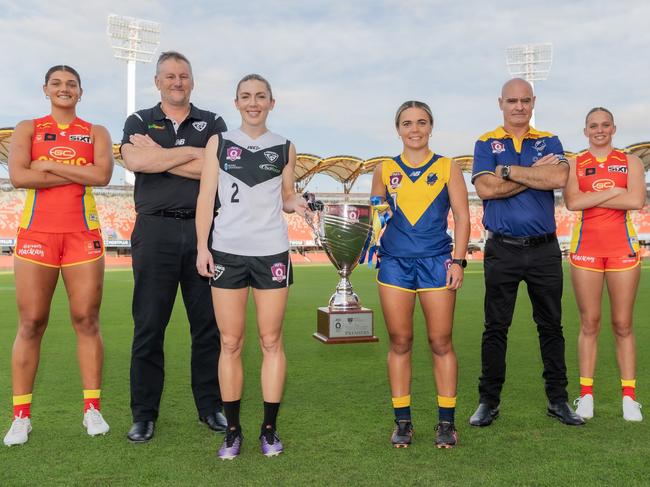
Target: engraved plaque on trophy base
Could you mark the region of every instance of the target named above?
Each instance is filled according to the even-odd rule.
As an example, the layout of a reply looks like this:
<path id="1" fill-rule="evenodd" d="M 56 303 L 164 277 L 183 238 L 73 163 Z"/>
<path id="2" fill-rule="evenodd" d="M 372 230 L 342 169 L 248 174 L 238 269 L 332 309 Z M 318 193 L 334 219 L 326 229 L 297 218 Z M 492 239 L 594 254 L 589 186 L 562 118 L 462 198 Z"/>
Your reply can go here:
<path id="1" fill-rule="evenodd" d="M 377 342 L 378 338 L 374 336 L 373 317 L 373 311 L 367 308 L 354 309 L 350 310 L 333 311 L 328 307 L 319 307 L 317 313 L 317 332 L 313 334 L 314 338 L 328 344 L 352 343 L 367 342 Z"/>

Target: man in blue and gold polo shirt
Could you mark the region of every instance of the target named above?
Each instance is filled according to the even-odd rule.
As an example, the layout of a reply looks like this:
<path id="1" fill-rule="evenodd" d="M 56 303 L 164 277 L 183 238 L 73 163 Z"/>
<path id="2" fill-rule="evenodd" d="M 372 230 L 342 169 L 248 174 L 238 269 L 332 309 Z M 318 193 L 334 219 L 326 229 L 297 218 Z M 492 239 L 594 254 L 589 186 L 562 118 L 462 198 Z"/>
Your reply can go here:
<path id="1" fill-rule="evenodd" d="M 569 425 L 585 424 L 568 405 L 565 346 L 561 322 L 561 302 L 563 282 L 561 252 L 557 241 L 554 214 L 554 190 L 564 186 L 568 175 L 568 166 L 560 140 L 551 133 L 539 131 L 529 125 L 535 101 L 531 84 L 522 79 L 512 79 L 504 84 L 499 102 L 503 115 L 503 125 L 479 138 L 475 146 L 472 180 L 484 206 L 483 222 L 488 234 L 485 249 L 484 271 L 486 292 L 484 301 L 485 325 L 482 341 L 482 372 L 479 382 L 479 407 L 469 420 L 472 426 L 487 426 L 498 416 L 501 390 L 505 380 L 507 335 L 512 320 L 519 282 L 526 282 L 533 309 L 533 319 L 537 326 L 544 369 L 545 389 L 548 400 L 547 414 Z"/>

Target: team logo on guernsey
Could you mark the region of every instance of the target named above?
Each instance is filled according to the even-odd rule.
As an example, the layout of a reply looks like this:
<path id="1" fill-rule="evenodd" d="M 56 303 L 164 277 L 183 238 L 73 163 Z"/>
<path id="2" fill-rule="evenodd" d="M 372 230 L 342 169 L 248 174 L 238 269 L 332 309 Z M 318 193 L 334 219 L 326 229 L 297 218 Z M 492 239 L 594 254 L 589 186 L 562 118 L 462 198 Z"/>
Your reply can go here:
<path id="1" fill-rule="evenodd" d="M 73 159 L 76 155 L 76 151 L 68 147 L 58 146 L 51 149 L 50 148 L 49 155 L 55 159 L 60 160 L 69 160 Z"/>
<path id="2" fill-rule="evenodd" d="M 391 174 L 389 178 L 389 183 L 392 189 L 397 189 L 401 184 L 402 178 L 403 176 L 401 172 L 396 171 Z"/>
<path id="3" fill-rule="evenodd" d="M 271 267 L 272 280 L 276 282 L 281 282 L 285 281 L 286 277 L 286 265 L 283 263 L 274 263 Z"/>
<path id="4" fill-rule="evenodd" d="M 544 139 L 540 139 L 536 140 L 533 146 L 536 151 L 541 152 L 546 148 L 546 144 Z"/>
<path id="5" fill-rule="evenodd" d="M 491 143 L 492 153 L 495 154 L 499 154 L 505 152 L 506 149 L 504 144 L 500 141 L 494 139 Z"/>
<path id="6" fill-rule="evenodd" d="M 207 122 L 203 121 L 195 121 L 197 122 L 193 122 L 192 125 L 196 130 L 200 132 L 204 130 L 207 126 Z"/>
<path id="7" fill-rule="evenodd" d="M 90 144 L 91 142 L 91 137 L 88 135 L 81 135 L 73 134 L 69 136 L 69 140 L 72 141 L 80 142 Z"/>
<path id="8" fill-rule="evenodd" d="M 428 185 L 432 185 L 436 183 L 438 179 L 438 177 L 436 173 L 430 173 L 427 175 L 427 179 L 426 181 Z"/>
<path id="9" fill-rule="evenodd" d="M 226 159 L 231 161 L 235 161 L 241 159 L 242 150 L 241 148 L 236 146 L 232 146 L 232 147 L 227 148 L 226 152 L 227 154 Z"/>
<path id="10" fill-rule="evenodd" d="M 628 170 L 627 166 L 623 165 L 611 165 L 607 167 L 608 172 L 611 173 L 618 173 L 627 174 Z"/>
<path id="11" fill-rule="evenodd" d="M 277 153 L 270 151 L 266 151 L 265 150 L 264 155 L 268 161 L 272 163 L 276 161 L 277 160 L 279 156 Z"/>
<path id="12" fill-rule="evenodd" d="M 595 191 L 603 191 L 615 187 L 615 182 L 610 179 L 598 179 L 592 183 L 592 189 Z"/>

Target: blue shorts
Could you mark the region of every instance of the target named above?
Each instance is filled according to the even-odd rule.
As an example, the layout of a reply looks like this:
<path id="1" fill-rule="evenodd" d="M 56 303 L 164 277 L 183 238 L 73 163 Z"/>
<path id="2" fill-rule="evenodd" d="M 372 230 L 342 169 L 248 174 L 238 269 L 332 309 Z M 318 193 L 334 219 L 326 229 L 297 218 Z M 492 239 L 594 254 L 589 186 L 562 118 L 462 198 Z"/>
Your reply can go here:
<path id="1" fill-rule="evenodd" d="M 447 271 L 451 263 L 451 254 L 443 254 L 435 257 L 408 258 L 383 255 L 377 276 L 377 280 L 379 284 L 404 290 L 414 292 L 446 289 L 446 281 Z"/>

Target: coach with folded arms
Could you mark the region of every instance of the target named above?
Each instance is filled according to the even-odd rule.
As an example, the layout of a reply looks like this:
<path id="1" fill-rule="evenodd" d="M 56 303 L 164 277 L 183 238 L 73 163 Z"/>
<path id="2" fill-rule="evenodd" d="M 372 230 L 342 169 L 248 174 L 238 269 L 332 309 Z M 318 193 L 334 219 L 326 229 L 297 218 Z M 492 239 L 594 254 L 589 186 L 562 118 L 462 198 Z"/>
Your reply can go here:
<path id="1" fill-rule="evenodd" d="M 507 335 L 512 320 L 519 283 L 524 280 L 532 304 L 533 318 L 537 326 L 544 369 L 543 374 L 548 401 L 547 414 L 568 425 L 580 425 L 585 423 L 568 405 L 565 345 L 561 322 L 561 303 L 563 279 L 561 254 L 555 233 L 554 204 L 554 190 L 565 186 L 569 170 L 559 139 L 551 133 L 539 131 L 529 125 L 535 101 L 531 84 L 521 79 L 511 79 L 503 85 L 499 106 L 503 113 L 503 125 L 479 138 L 475 146 L 472 180 L 484 206 L 483 223 L 488 233 L 485 249 L 484 274 L 486 291 L 484 301 L 485 323 L 482 341 L 482 372 L 479 382 L 479 406 L 469 420 L 472 426 L 488 426 L 498 416 L 501 390 L 505 380 Z"/>
<path id="2" fill-rule="evenodd" d="M 134 331 L 131 365 L 131 404 L 133 424 L 127 436 L 131 442 L 147 442 L 153 437 L 164 382 L 164 334 L 169 321 L 179 284 L 190 326 L 191 340 L 191 373 L 192 391 L 200 420 L 216 431 L 225 431 L 226 423 L 221 411 L 222 405 L 217 375 L 219 340 L 208 282 L 196 272 L 196 239 L 194 217 L 205 146 L 212 135 L 227 130 L 223 119 L 214 113 L 198 109 L 190 103 L 190 95 L 194 85 L 191 64 L 180 52 L 162 52 L 157 62 L 155 84 L 161 95 L 161 102 L 152 108 L 138 111 L 128 117 L 125 123 L 121 151 L 125 166 L 135 173 L 134 199 L 137 216 L 132 238 L 132 250 L 134 282 L 133 307 Z"/>

